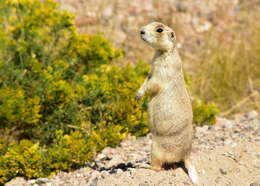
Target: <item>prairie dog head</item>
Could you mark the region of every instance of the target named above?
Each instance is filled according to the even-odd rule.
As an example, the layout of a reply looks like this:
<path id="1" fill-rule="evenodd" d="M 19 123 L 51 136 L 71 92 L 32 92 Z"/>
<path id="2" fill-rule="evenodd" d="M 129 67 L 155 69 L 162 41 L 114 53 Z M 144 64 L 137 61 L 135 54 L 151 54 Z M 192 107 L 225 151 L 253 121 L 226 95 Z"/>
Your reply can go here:
<path id="1" fill-rule="evenodd" d="M 153 22 L 141 28 L 140 33 L 142 39 L 151 46 L 157 50 L 168 51 L 174 48 L 175 46 L 176 41 L 176 37 L 174 31 L 169 27 L 159 22 Z"/>

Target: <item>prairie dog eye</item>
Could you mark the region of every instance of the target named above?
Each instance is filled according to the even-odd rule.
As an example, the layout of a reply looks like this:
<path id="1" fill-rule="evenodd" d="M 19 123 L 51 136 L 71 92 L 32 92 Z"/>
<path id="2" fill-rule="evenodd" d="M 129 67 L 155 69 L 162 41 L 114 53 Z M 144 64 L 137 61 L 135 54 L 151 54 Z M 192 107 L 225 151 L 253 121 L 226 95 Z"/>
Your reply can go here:
<path id="1" fill-rule="evenodd" d="M 159 28 L 155 31 L 159 33 L 163 32 L 163 29 L 162 28 Z"/>

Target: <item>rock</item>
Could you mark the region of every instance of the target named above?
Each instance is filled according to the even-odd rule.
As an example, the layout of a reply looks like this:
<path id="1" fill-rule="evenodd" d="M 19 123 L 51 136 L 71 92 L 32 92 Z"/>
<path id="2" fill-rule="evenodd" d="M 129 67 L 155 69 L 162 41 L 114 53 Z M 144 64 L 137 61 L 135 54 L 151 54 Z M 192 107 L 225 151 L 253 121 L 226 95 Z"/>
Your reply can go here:
<path id="1" fill-rule="evenodd" d="M 132 176 L 136 171 L 136 169 L 134 168 L 130 168 L 129 171 Z"/>
<path id="2" fill-rule="evenodd" d="M 233 140 L 229 139 L 225 139 L 224 142 L 225 145 L 228 145 L 233 143 Z"/>
<path id="3" fill-rule="evenodd" d="M 39 178 L 35 180 L 37 181 L 35 183 L 40 185 L 43 184 L 44 184 L 50 181 L 49 180 L 48 178 Z"/>
<path id="4" fill-rule="evenodd" d="M 5 186 L 31 186 L 31 184 L 26 181 L 23 177 L 17 177 L 13 179 L 5 184 Z"/>
<path id="5" fill-rule="evenodd" d="M 95 179 L 90 180 L 90 182 L 88 186 L 96 186 L 98 181 L 98 178 L 93 178 Z"/>
<path id="6" fill-rule="evenodd" d="M 233 143 L 235 142 L 231 143 L 231 147 L 236 147 L 237 145 L 237 143 Z"/>
<path id="7" fill-rule="evenodd" d="M 102 12 L 102 18 L 106 20 L 107 21 L 108 20 L 113 16 L 114 12 L 113 6 L 106 6 Z"/>
<path id="8" fill-rule="evenodd" d="M 225 124 L 225 128 L 230 129 L 234 127 L 234 122 L 231 120 L 227 120 Z"/>
<path id="9" fill-rule="evenodd" d="M 100 160 L 105 159 L 108 157 L 102 153 L 101 153 L 97 155 L 96 160 Z"/>
<path id="10" fill-rule="evenodd" d="M 218 125 L 211 127 L 215 130 L 221 130 L 223 127 L 219 125 Z"/>
<path id="11" fill-rule="evenodd" d="M 208 125 L 205 125 L 201 127 L 197 127 L 196 130 L 198 133 L 202 133 L 205 134 L 208 130 L 209 126 L 208 128 Z"/>
<path id="12" fill-rule="evenodd" d="M 259 184 L 257 183 L 251 183 L 250 186 L 259 186 Z"/>
<path id="13" fill-rule="evenodd" d="M 222 178 L 218 176 L 215 180 L 215 183 L 219 183 L 219 182 L 221 179 Z"/>
<path id="14" fill-rule="evenodd" d="M 258 160 L 254 160 L 253 163 L 254 167 L 259 169 L 260 167 L 260 159 L 256 159 Z"/>
<path id="15" fill-rule="evenodd" d="M 225 127 L 225 128 L 229 128 L 228 129 L 233 127 L 233 126 L 234 121 L 233 120 L 225 119 L 227 118 L 217 117 L 216 120 L 216 125 L 226 126 Z"/>
<path id="16" fill-rule="evenodd" d="M 119 174 L 123 173 L 123 170 L 121 169 L 117 169 L 116 173 Z"/>
<path id="17" fill-rule="evenodd" d="M 100 176 L 100 172 L 98 171 L 95 171 L 91 172 L 91 177 L 92 179 L 96 178 Z"/>
<path id="18" fill-rule="evenodd" d="M 28 180 L 28 183 L 33 184 L 34 184 L 36 183 L 36 179 L 30 179 L 32 180 Z"/>
<path id="19" fill-rule="evenodd" d="M 109 176 L 109 172 L 107 171 L 102 171 L 101 173 L 101 177 L 104 178 L 108 176 Z"/>
<path id="20" fill-rule="evenodd" d="M 111 156 L 112 158 L 108 163 L 108 165 L 109 167 L 117 165 L 121 163 L 124 163 L 124 161 L 121 155 L 113 154 L 115 155 Z"/>
<path id="21" fill-rule="evenodd" d="M 228 174 L 227 173 L 227 171 L 225 169 L 221 168 L 219 168 L 220 173 L 224 175 Z"/>
<path id="22" fill-rule="evenodd" d="M 249 112 L 246 114 L 246 116 L 248 119 L 252 119 L 258 116 L 258 112 L 254 110 Z"/>
<path id="23" fill-rule="evenodd" d="M 142 183 L 137 186 L 149 186 L 151 185 L 144 183 Z"/>
<path id="24" fill-rule="evenodd" d="M 116 151 L 115 149 L 110 147 L 107 147 L 103 149 L 102 153 L 105 155 L 111 155 L 117 152 Z"/>

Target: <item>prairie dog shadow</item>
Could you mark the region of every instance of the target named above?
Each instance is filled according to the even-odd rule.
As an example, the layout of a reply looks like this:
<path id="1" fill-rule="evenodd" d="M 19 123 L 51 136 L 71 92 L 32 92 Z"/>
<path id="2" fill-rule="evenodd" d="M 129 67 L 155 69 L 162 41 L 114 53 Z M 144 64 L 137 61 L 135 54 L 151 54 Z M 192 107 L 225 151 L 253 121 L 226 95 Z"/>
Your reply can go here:
<path id="1" fill-rule="evenodd" d="M 167 163 L 163 164 L 162 168 L 166 170 L 177 169 L 178 168 L 182 168 L 187 175 L 188 175 L 188 171 L 185 166 L 183 161 L 179 162 L 175 163 L 177 162 L 174 163 Z"/>

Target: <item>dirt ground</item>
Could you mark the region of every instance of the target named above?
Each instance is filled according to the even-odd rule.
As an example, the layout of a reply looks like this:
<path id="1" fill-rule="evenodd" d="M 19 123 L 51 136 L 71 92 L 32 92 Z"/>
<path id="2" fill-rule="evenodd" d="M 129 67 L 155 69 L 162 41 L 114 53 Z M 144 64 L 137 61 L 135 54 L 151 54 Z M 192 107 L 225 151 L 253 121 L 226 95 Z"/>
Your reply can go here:
<path id="1" fill-rule="evenodd" d="M 199 177 L 200 185 L 207 186 L 215 185 L 218 186 L 250 186 L 254 183 L 260 184 L 260 172 L 259 161 L 257 166 L 256 164 L 259 159 L 256 154 L 259 153 L 259 143 L 241 142 L 234 147 L 231 145 L 226 145 L 222 147 L 217 147 L 211 150 L 201 149 L 198 153 L 194 154 L 194 163 L 199 173 Z M 177 186 L 192 185 L 192 184 L 189 178 L 182 168 L 178 168 L 174 170 L 155 172 L 151 170 L 141 169 L 137 169 L 132 173 L 127 171 L 113 176 L 108 176 L 100 180 L 97 180 L 97 185 L 104 186 L 120 185 L 145 186 L 151 185 L 158 186 L 175 185 Z"/>
<path id="2" fill-rule="evenodd" d="M 196 131 L 193 145 L 192 160 L 198 172 L 199 178 L 199 185 L 204 186 L 260 186 L 260 114 L 254 111 L 248 113 L 233 116 L 233 119 L 218 118 L 217 125 L 211 126 L 196 127 Z M 122 142 L 117 148 L 106 147 L 101 153 L 97 155 L 94 161 L 86 164 L 86 166 L 70 173 L 62 172 L 52 178 L 42 178 L 30 180 L 26 180 L 20 177 L 11 180 L 6 186 L 36 186 L 40 185 L 45 186 L 185 186 L 193 185 L 180 164 L 174 169 L 165 170 L 157 172 L 143 167 L 149 166 L 149 162 L 151 139 L 151 133 L 145 137 L 140 138 L 130 137 Z"/>

